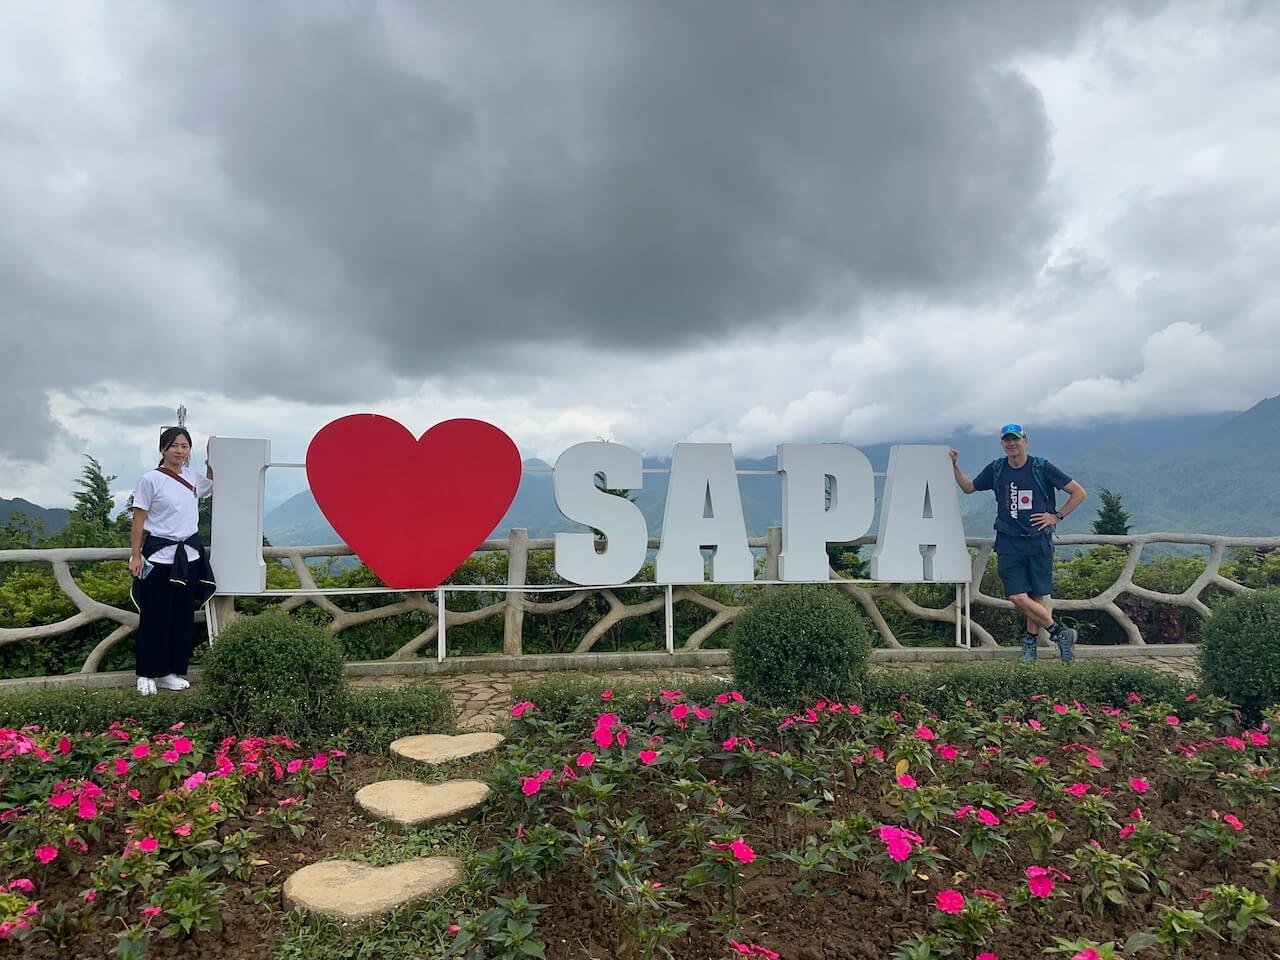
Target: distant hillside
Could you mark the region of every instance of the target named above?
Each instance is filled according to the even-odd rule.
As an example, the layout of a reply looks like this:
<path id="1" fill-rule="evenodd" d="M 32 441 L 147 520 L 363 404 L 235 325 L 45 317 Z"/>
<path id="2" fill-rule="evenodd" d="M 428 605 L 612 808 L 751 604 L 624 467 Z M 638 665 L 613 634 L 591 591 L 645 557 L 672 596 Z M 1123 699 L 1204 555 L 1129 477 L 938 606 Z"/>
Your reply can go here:
<path id="1" fill-rule="evenodd" d="M 6 524 L 14 513 L 22 513 L 29 519 L 40 519 L 46 534 L 52 534 L 62 529 L 66 524 L 71 514 L 71 510 L 60 508 L 44 508 L 20 498 L 10 499 L 0 498 L 0 526 Z"/>
<path id="2" fill-rule="evenodd" d="M 1054 461 L 1096 495 L 1063 525 L 1063 533 L 1088 532 L 1098 509 L 1097 490 L 1105 486 L 1119 493 L 1133 518 L 1134 531 L 1176 531 L 1265 536 L 1280 534 L 1280 400 L 1280 396 L 1262 402 L 1244 413 L 1165 418 L 1076 429 L 1032 429 L 1031 451 Z M 532 537 L 547 537 L 560 530 L 581 529 L 561 516 L 554 503 L 550 472 L 525 472 L 513 504 L 493 535 L 501 537 L 512 527 L 526 527 Z M 302 492 L 269 513 L 264 526 L 271 542 L 280 545 L 332 543 L 340 540 L 322 516 L 308 490 Z M 756 537 L 781 519 L 780 478 L 741 476 L 740 487 L 748 533 Z M 633 492 L 653 537 L 660 534 L 667 487 L 665 474 L 646 474 L 643 488 Z M 963 436 L 948 441 L 960 451 L 962 467 L 972 475 L 1001 453 L 996 437 Z M 972 536 L 989 533 L 995 508 L 988 493 L 961 498 L 966 527 Z M 862 447 L 878 472 L 887 466 L 889 444 Z M 773 470 L 773 457 L 757 460 L 739 459 L 740 470 Z M 647 468 L 669 467 L 668 460 L 650 459 Z M 526 461 L 526 467 L 546 468 L 542 461 Z"/>

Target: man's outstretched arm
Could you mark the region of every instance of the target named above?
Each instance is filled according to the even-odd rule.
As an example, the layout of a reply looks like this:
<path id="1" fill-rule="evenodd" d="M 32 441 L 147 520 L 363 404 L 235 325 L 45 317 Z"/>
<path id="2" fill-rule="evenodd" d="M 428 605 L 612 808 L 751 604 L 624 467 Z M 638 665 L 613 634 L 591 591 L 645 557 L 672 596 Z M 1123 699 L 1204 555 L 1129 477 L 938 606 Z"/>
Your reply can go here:
<path id="1" fill-rule="evenodd" d="M 953 472 L 958 486 L 967 494 L 971 494 L 975 492 L 975 487 L 972 481 L 958 466 L 958 451 L 954 448 L 949 450 L 949 454 L 953 464 Z"/>

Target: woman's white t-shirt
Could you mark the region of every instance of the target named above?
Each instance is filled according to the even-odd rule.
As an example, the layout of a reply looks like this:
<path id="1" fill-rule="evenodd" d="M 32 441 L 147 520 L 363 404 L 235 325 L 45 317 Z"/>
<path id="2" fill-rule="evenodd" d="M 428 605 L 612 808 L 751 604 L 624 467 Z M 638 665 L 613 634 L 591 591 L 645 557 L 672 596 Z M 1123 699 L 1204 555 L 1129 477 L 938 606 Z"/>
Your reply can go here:
<path id="1" fill-rule="evenodd" d="M 175 479 L 157 470 L 153 470 L 141 476 L 133 495 L 133 507 L 148 511 L 143 526 L 147 533 L 165 539 L 183 541 L 197 531 L 199 520 L 198 498 L 206 497 L 212 492 L 213 484 L 211 480 L 196 474 L 185 466 L 181 472 L 182 477 L 195 488 L 195 494 Z M 176 553 L 176 546 L 166 546 L 145 559 L 153 563 L 172 564 Z M 200 553 L 188 545 L 185 549 L 189 561 L 197 559 Z"/>

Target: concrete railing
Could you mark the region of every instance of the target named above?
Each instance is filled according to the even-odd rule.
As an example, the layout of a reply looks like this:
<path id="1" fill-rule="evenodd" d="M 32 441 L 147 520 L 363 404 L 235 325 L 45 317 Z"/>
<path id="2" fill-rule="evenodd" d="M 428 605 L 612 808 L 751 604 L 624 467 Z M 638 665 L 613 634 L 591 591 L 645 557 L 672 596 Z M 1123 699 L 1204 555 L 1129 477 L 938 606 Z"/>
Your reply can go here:
<path id="1" fill-rule="evenodd" d="M 1123 536 L 1067 535 L 1057 538 L 1061 546 L 1113 545 L 1128 550 L 1126 562 L 1111 586 L 1091 598 L 1053 600 L 1055 610 L 1105 612 L 1113 618 L 1127 637 L 1126 651 L 1141 653 L 1145 643 L 1139 628 L 1117 602 L 1125 594 L 1211 616 L 1211 610 L 1200 597 L 1211 586 L 1233 593 L 1247 592 L 1249 588 L 1223 575 L 1220 569 L 1229 548 L 1280 549 L 1280 538 L 1256 538 L 1168 533 Z M 552 549 L 552 539 L 530 539 L 524 529 L 513 529 L 507 539 L 484 541 L 477 552 L 503 551 L 509 556 L 505 584 L 443 586 L 444 593 L 472 590 L 504 594 L 503 598 L 473 610 L 446 610 L 445 629 L 498 616 L 503 617 L 503 652 L 505 662 L 552 657 L 523 653 L 523 623 L 527 616 L 547 616 L 571 610 L 595 595 L 604 597 L 609 609 L 580 639 L 574 653 L 589 653 L 609 629 L 627 620 L 659 613 L 667 606 L 665 595 L 629 605 L 620 597 L 621 589 L 526 584 L 529 551 Z M 0 646 L 25 640 L 54 640 L 84 626 L 105 620 L 117 626 L 88 653 L 80 672 L 96 673 L 107 653 L 137 628 L 137 613 L 92 599 L 74 580 L 71 564 L 128 559 L 125 548 L 61 549 L 0 550 L 0 573 L 8 563 L 48 563 L 59 587 L 78 612 L 54 624 L 0 629 Z M 359 611 L 345 611 L 330 599 L 331 595 L 365 593 L 370 590 L 320 590 L 306 561 L 352 555 L 348 547 L 340 545 L 264 548 L 267 559 L 287 560 L 300 580 L 299 590 L 268 591 L 288 611 L 311 602 L 329 617 L 328 628 L 333 634 L 363 624 L 420 611 L 434 620 L 385 660 L 417 659 L 425 648 L 437 642 L 440 625 L 436 591 L 395 591 L 402 599 L 387 605 Z M 902 647 L 876 602 L 888 600 L 918 620 L 955 625 L 966 616 L 960 600 L 942 607 L 922 607 L 908 596 L 908 585 L 836 580 L 834 584 L 861 604 L 889 649 Z M 1153 545 L 1200 546 L 1210 550 L 1204 570 L 1191 585 L 1178 594 L 1155 591 L 1134 584 L 1133 576 L 1145 547 Z M 670 600 L 696 604 L 711 612 L 711 618 L 692 633 L 680 649 L 695 653 L 746 608 L 722 602 L 689 587 L 674 587 Z M 1013 610 L 1011 602 L 982 593 L 980 584 L 994 545 L 991 539 L 969 538 L 972 559 L 971 601 L 974 606 Z M 764 555 L 764 580 L 776 580 L 782 529 L 775 527 L 764 537 L 750 539 L 749 544 Z M 235 596 L 218 596 L 213 601 L 219 625 L 225 626 L 238 616 Z M 993 648 L 997 642 L 980 623 L 969 623 L 979 646 Z M 537 590 L 568 595 L 540 601 Z M 869 536 L 854 542 L 859 546 L 873 541 Z"/>

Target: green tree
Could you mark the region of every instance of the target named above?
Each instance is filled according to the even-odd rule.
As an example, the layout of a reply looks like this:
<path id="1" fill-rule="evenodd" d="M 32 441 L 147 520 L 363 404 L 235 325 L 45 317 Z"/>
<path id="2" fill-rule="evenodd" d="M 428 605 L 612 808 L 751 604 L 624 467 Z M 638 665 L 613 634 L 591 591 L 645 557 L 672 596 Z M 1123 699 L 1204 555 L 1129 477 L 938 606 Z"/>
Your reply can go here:
<path id="1" fill-rule="evenodd" d="M 1102 504 L 1099 509 L 1097 518 L 1092 525 L 1093 533 L 1100 535 L 1116 535 L 1123 536 L 1129 533 L 1131 521 L 1131 515 L 1123 509 L 1121 495 L 1103 487 L 1100 492 Z"/>
<path id="2" fill-rule="evenodd" d="M 65 528 L 47 540 L 44 545 L 59 547 L 100 547 L 124 545 L 127 541 L 117 525 L 111 520 L 114 504 L 109 485 L 118 478 L 114 475 L 105 475 L 99 462 L 93 456 L 86 454 L 86 462 L 76 483 L 78 489 L 72 492 L 75 506 Z"/>
<path id="3" fill-rule="evenodd" d="M 29 518 L 22 511 L 14 511 L 0 530 L 0 549 L 24 549 L 31 548 L 44 537 L 43 523 L 40 517 Z"/>

